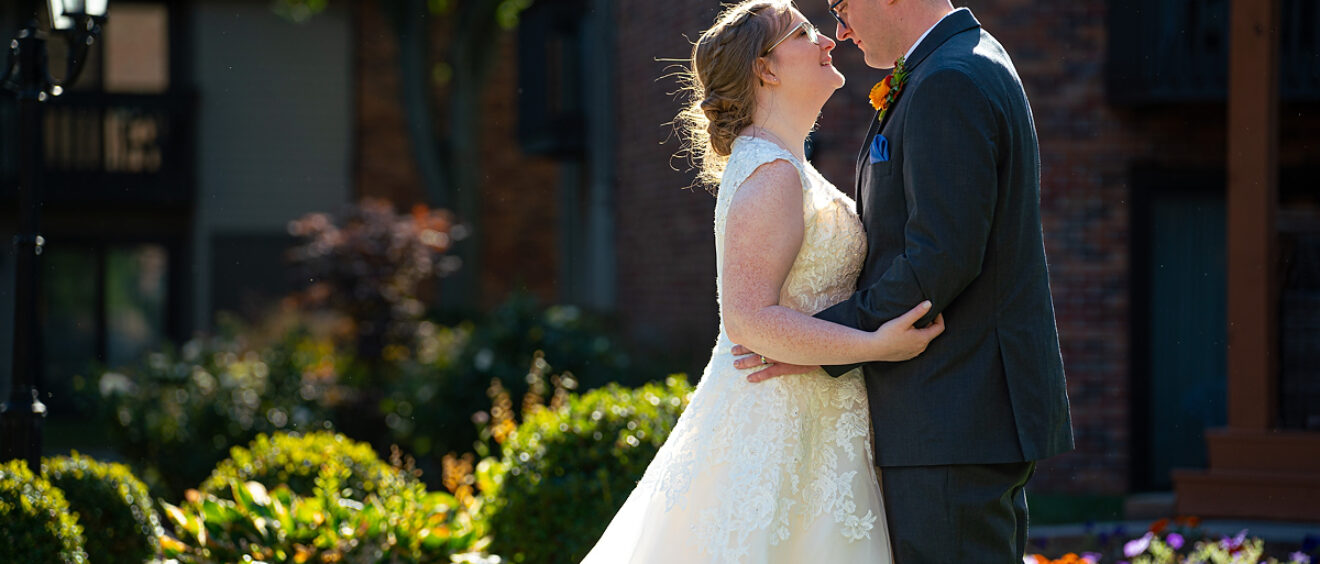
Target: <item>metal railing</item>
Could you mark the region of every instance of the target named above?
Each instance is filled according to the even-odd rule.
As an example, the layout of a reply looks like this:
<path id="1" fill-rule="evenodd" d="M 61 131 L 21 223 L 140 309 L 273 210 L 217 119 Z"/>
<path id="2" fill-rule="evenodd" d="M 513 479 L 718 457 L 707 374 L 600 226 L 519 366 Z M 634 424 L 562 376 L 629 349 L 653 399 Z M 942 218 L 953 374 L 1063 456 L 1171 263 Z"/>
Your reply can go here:
<path id="1" fill-rule="evenodd" d="M 49 102 L 44 115 L 44 155 L 47 203 L 118 203 L 139 205 L 188 203 L 194 195 L 194 146 L 195 102 L 193 96 L 184 94 L 145 95 L 71 92 Z M 12 100 L 0 100 L 0 198 L 12 197 L 15 192 L 18 166 L 15 127 L 17 116 Z"/>

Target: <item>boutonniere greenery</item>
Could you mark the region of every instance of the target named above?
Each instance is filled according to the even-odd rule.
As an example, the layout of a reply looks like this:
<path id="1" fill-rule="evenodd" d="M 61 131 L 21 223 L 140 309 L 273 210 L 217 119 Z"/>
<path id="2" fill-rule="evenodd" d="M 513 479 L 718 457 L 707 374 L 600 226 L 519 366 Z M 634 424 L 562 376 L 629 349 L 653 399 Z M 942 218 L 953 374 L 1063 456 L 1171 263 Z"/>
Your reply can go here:
<path id="1" fill-rule="evenodd" d="M 893 105 L 901 93 L 909 75 L 905 67 L 905 58 L 900 56 L 895 63 L 895 67 L 890 74 L 871 89 L 869 96 L 872 107 L 879 111 L 878 120 L 883 121 L 888 111 Z"/>

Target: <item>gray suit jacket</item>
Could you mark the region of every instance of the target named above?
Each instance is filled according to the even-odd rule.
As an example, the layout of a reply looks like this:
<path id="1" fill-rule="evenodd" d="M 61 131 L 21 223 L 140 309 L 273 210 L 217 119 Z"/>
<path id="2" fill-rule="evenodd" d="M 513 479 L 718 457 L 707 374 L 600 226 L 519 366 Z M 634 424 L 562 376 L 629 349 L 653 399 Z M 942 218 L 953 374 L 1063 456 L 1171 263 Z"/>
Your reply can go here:
<path id="1" fill-rule="evenodd" d="M 863 364 L 875 434 L 877 464 L 884 466 L 1009 463 L 1041 459 L 1073 448 L 1068 400 L 1048 278 L 1039 205 L 1040 160 L 1032 114 L 1022 84 L 1006 51 L 964 8 L 939 23 L 905 63 L 911 75 L 884 123 L 873 122 L 857 164 L 857 203 L 870 245 L 855 295 L 820 313 L 816 317 L 869 331 L 929 298 L 934 307 L 921 326 L 943 312 L 948 329 L 920 356 L 907 362 Z M 878 132 L 889 140 L 890 161 L 871 163 L 868 149 Z M 833 366 L 825 369 L 836 377 L 856 366 Z"/>

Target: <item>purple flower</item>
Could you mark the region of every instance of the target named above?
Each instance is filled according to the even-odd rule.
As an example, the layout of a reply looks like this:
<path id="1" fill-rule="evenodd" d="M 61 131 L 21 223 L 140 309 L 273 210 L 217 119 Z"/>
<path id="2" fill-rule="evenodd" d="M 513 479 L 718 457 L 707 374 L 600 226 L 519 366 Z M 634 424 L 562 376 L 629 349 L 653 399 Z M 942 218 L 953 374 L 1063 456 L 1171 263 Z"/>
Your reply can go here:
<path id="1" fill-rule="evenodd" d="M 1092 552 L 1086 552 L 1081 555 L 1082 560 L 1083 560 L 1089 564 L 1098 564 L 1101 560 L 1102 556 L 1100 553 Z"/>
<path id="2" fill-rule="evenodd" d="M 1177 533 L 1170 533 L 1166 538 L 1166 542 L 1172 549 L 1177 550 L 1181 549 L 1185 545 L 1185 540 L 1183 536 Z"/>
<path id="3" fill-rule="evenodd" d="M 1220 543 L 1221 547 L 1231 552 L 1235 552 L 1241 548 L 1246 538 L 1247 533 L 1247 529 L 1243 529 L 1234 538 L 1224 537 Z"/>
<path id="4" fill-rule="evenodd" d="M 1128 542 L 1124 546 L 1124 555 L 1130 558 L 1135 557 L 1145 552 L 1148 548 L 1151 541 L 1154 537 L 1153 533 L 1148 533 L 1139 538 Z"/>
<path id="5" fill-rule="evenodd" d="M 1309 555 L 1305 553 L 1298 551 L 1300 552 L 1295 552 L 1290 555 L 1291 564 L 1311 564 L 1311 559 Z"/>

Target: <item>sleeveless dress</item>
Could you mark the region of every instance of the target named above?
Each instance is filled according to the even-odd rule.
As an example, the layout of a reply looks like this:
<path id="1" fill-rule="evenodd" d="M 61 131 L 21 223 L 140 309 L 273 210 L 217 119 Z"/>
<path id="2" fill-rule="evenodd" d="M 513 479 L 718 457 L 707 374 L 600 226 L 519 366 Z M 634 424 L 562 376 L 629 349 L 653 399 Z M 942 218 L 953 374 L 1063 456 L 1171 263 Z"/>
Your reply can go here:
<path id="1" fill-rule="evenodd" d="M 753 384 L 745 379 L 753 371 L 734 368 L 732 346 L 721 321 L 718 341 L 688 406 L 640 481 L 582 564 L 661 563 L 716 563 L 891 562 L 889 539 L 873 459 L 870 420 L 864 385 L 858 369 L 836 379 L 821 370 Z M 745 179 L 762 164 L 784 159 L 798 169 L 803 189 L 804 236 L 802 246 L 782 287 L 779 304 L 810 315 L 846 299 L 853 292 L 866 250 L 866 238 L 853 201 L 825 180 L 815 169 L 769 141 L 746 136 L 736 139 L 719 188 L 715 209 L 716 275 L 722 274 L 725 220 L 733 196 Z"/>

